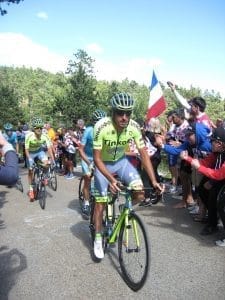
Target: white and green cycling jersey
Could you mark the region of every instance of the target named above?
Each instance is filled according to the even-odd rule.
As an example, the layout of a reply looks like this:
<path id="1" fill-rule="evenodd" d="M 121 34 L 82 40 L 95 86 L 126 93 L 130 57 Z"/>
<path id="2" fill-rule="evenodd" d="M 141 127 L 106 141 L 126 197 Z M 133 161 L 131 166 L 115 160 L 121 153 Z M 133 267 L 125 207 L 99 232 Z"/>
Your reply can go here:
<path id="1" fill-rule="evenodd" d="M 40 137 L 41 138 L 37 138 L 34 132 L 31 132 L 27 134 L 25 138 L 25 149 L 29 150 L 29 152 L 34 153 L 36 153 L 43 150 L 47 147 L 48 149 L 51 145 L 51 142 L 48 136 L 47 135 L 42 133 Z"/>
<path id="2" fill-rule="evenodd" d="M 124 156 L 126 151 L 129 151 L 129 144 L 131 140 L 134 140 L 136 145 L 138 149 L 145 147 L 144 141 L 138 123 L 133 120 L 130 121 L 127 127 L 123 129 L 123 131 L 118 133 L 113 124 L 112 117 L 105 117 L 96 123 L 94 129 L 94 134 L 93 149 L 101 150 L 101 156 L 103 161 L 108 162 L 113 162 L 117 161 Z"/>

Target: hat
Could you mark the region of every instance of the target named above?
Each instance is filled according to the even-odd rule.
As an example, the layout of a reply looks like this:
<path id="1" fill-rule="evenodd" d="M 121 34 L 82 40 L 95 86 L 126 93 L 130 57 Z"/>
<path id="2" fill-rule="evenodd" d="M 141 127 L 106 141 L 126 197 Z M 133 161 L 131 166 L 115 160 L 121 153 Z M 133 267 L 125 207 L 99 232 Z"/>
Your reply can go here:
<path id="1" fill-rule="evenodd" d="M 225 143 L 225 129 L 223 127 L 219 127 L 215 129 L 212 135 L 212 140 L 217 140 L 222 142 Z"/>
<path id="2" fill-rule="evenodd" d="M 187 127 L 185 131 L 185 135 L 188 136 L 196 133 L 196 123 L 193 123 L 191 124 Z"/>

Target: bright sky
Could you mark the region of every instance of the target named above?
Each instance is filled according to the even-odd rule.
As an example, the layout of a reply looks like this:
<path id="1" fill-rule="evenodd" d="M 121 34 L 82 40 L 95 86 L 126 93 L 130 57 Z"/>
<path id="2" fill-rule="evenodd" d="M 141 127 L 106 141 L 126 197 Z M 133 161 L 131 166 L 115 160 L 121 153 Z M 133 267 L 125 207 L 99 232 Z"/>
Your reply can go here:
<path id="1" fill-rule="evenodd" d="M 8 14 L 0 18 L 0 65 L 13 66 L 27 66 L 38 67 L 52 72 L 65 71 L 68 61 L 78 49 L 83 49 L 96 61 L 95 70 L 97 79 L 120 80 L 127 78 L 150 86 L 152 70 L 155 70 L 158 80 L 164 83 L 169 80 L 183 87 L 188 88 L 192 85 L 199 88 L 218 91 L 225 98 L 225 0 L 219 0 L 153 0 L 56 0 L 25 0 L 18 5 L 3 6 L 8 10 Z"/>

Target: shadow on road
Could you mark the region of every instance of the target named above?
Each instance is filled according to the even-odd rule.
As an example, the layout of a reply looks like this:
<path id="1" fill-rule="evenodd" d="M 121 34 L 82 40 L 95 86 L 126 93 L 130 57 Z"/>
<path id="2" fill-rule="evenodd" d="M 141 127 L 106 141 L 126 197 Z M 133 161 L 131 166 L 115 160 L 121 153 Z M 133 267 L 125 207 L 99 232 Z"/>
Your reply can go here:
<path id="1" fill-rule="evenodd" d="M 7 200 L 6 202 L 6 194 L 9 192 L 3 191 L 1 192 L 0 193 L 0 210 L 4 205 L 4 204 L 8 202 Z M 0 229 L 4 229 L 5 227 L 5 223 L 4 221 L 0 219 Z M 1 215 L 0 213 L 0 217 L 1 219 Z"/>
<path id="2" fill-rule="evenodd" d="M 165 201 L 162 205 L 158 204 L 148 207 L 137 208 L 137 211 L 142 215 L 150 218 L 145 222 L 151 226 L 164 228 L 172 230 L 192 237 L 198 241 L 201 245 L 207 247 L 211 247 L 215 245 L 212 243 L 220 233 L 214 235 L 206 236 L 202 237 L 199 233 L 205 225 L 205 224 L 194 222 L 191 216 L 188 212 L 188 210 L 183 208 L 179 209 L 173 208 L 173 205 L 179 201 L 177 199 L 173 199 L 170 195 L 165 196 Z M 157 219 L 157 223 L 151 221 L 151 216 Z M 173 222 L 167 222 L 168 219 Z M 151 213 L 148 211 L 151 210 Z"/>
<path id="3" fill-rule="evenodd" d="M 70 227 L 70 229 L 73 235 L 77 238 L 82 241 L 84 246 L 88 249 L 91 249 L 91 241 L 89 227 L 89 222 L 87 221 L 81 221 L 77 223 Z"/>
<path id="4" fill-rule="evenodd" d="M 27 268 L 27 261 L 25 256 L 20 252 L 16 249 L 8 250 L 7 246 L 2 246 L 0 249 L 0 300 L 4 300 L 8 299 L 8 295 L 10 291 L 16 283 L 17 278 L 20 272 Z"/>

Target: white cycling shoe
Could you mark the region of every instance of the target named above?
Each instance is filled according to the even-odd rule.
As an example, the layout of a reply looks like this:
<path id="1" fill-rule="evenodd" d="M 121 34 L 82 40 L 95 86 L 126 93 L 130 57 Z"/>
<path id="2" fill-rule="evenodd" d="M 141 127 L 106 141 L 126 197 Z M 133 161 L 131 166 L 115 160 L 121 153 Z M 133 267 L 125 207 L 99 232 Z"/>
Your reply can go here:
<path id="1" fill-rule="evenodd" d="M 95 240 L 94 243 L 94 253 L 95 257 L 99 259 L 103 259 L 104 257 L 104 253 L 102 245 L 102 239 L 97 239 L 99 240 Z"/>

